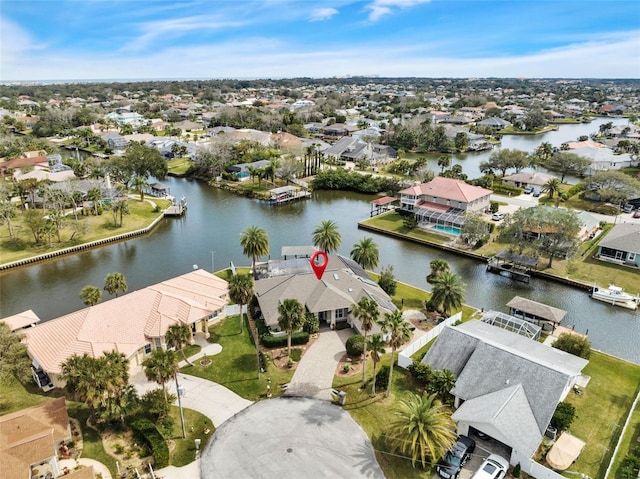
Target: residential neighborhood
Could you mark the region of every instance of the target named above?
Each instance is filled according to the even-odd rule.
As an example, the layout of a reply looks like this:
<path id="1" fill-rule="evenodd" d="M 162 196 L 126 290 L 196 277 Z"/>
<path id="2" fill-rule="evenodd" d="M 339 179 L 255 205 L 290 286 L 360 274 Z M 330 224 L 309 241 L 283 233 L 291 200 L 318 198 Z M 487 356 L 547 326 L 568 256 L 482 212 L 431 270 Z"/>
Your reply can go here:
<path id="1" fill-rule="evenodd" d="M 63 101 L 53 101 L 33 85 L 0 85 L 3 137 L 0 143 L 4 221 L 8 242 L 49 246 L 37 255 L 14 251 L 2 267 L 9 271 L 66 255 L 149 234 L 175 214 L 184 225 L 194 225 L 194 215 L 207 211 L 207 222 L 222 232 L 230 225 L 216 219 L 225 208 L 180 195 L 179 178 L 275 209 L 270 228 L 279 228 L 278 215 L 292 205 L 315 212 L 328 189 L 371 194 L 370 219 L 360 218 L 350 227 L 437 247 L 462 253 L 514 282 L 560 281 L 577 288 L 594 287 L 593 265 L 575 266 L 579 259 L 594 261 L 608 279 L 611 266 L 624 268 L 618 279 L 597 281 L 604 291 L 629 291 L 628 305 L 638 305 L 633 277 L 640 265 L 640 238 L 637 122 L 638 102 L 633 82 L 560 81 L 474 80 L 387 81 L 379 78 L 331 79 L 319 83 L 306 79 L 278 81 L 212 81 L 204 87 L 189 81 L 118 84 L 108 90 L 77 90 Z M 192 272 L 178 271 L 128 292 L 122 282 L 102 289 L 115 297 L 102 300 L 102 290 L 88 284 L 81 293 L 85 306 L 49 316 L 30 304 L 2 318 L 13 338 L 21 338 L 29 361 L 30 380 L 44 397 L 66 391 L 68 402 L 83 396 L 74 368 L 124 363 L 120 388 L 95 402 L 85 397 L 93 420 L 106 425 L 131 386 L 142 402 L 160 384 L 165 398 L 209 419 L 220 435 L 180 417 L 184 436 L 208 445 L 167 461 L 159 452 L 129 470 L 150 476 L 157 466 L 162 477 L 195 477 L 192 467 L 212 468 L 224 436 L 233 450 L 244 447 L 237 435 L 263 414 L 282 415 L 298 397 L 342 407 L 341 427 L 361 431 L 354 436 L 376 461 L 375 478 L 397 467 L 419 472 L 414 460 L 391 466 L 371 450 L 375 434 L 391 434 L 391 424 L 370 425 L 350 409 L 359 401 L 371 402 L 373 416 L 384 417 L 400 383 L 405 393 L 437 391 L 438 377 L 450 377 L 436 399 L 448 408 L 452 429 L 494 454 L 533 477 L 555 477 L 566 467 L 553 458 L 569 436 L 582 445 L 573 460 L 599 447 L 576 428 L 558 427 L 558 410 L 575 405 L 589 408 L 600 378 L 591 379 L 589 360 L 550 345 L 569 337 L 587 343 L 594 333 L 566 323 L 572 312 L 519 296 L 501 305 L 502 311 L 483 311 L 486 303 L 466 305 L 439 299 L 437 273 L 420 272 L 432 289 L 397 295 L 382 278 L 396 284 L 392 266 L 379 265 L 377 240 L 361 238 L 346 255 L 337 250 L 332 222 L 319 216 L 312 247 L 298 226 L 291 226 L 279 258 L 268 249 L 244 256 L 252 265 L 248 274 L 236 272 L 239 267 L 209 246 L 211 273 L 194 263 Z M 16 445 L 7 439 L 1 453 L 36 477 L 59 477 L 71 469 L 88 476 L 114 467 L 85 458 L 69 464 L 56 438 L 54 453 L 19 464 Z M 112 227 L 105 239 L 86 246 L 74 240 L 89 234 L 89 222 L 102 216 Z M 120 228 L 144 205 L 156 215 L 153 227 L 132 232 Z M 179 369 L 161 380 L 149 369 L 166 353 Z M 544 136 L 561 133 L 569 124 L 589 130 L 590 134 L 546 143 Z M 261 233 L 236 206 L 241 237 Z M 310 258 L 316 249 L 330 253 L 319 279 Z M 211 234 L 197 233 L 180 237 L 187 250 Z M 459 473 L 471 473 L 487 455 L 475 454 Z M 400 351 L 415 350 L 408 365 L 392 367 Z M 238 333 L 247 340 L 242 354 L 226 342 Z M 338 443 L 319 434 L 318 445 L 331 453 Z M 449 272 L 448 287 L 463 292 L 459 275 Z M 606 91 L 605 100 L 587 101 L 594 87 Z M 519 137 L 531 139 L 526 151 L 510 146 Z M 253 277 L 248 297 L 235 282 Z M 267 414 L 254 404 L 275 399 Z M 290 434 L 307 434 L 292 418 Z M 388 445 L 396 454 L 411 454 L 403 445 Z M 420 368 L 427 368 L 432 382 L 421 383 Z M 208 402 L 197 402 L 195 390 L 207 391 Z M 304 318 L 302 323 L 284 321 L 291 314 Z M 230 265 L 216 277 L 216 262 Z M 343 470 L 357 467 L 344 457 Z M 348 378 L 363 377 L 359 388 Z M 163 416 L 149 418 L 162 425 Z"/>

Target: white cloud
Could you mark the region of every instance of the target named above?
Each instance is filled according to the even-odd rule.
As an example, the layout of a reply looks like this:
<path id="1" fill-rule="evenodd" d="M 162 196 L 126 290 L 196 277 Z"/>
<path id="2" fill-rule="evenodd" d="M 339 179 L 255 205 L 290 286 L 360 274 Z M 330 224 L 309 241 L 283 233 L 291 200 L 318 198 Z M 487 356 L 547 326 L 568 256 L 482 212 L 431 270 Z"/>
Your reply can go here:
<path id="1" fill-rule="evenodd" d="M 353 42 L 337 56 L 334 45 L 327 43 L 325 47 L 309 47 L 265 37 L 249 37 L 235 38 L 209 45 L 160 47 L 151 52 L 111 52 L 107 54 L 84 53 L 60 49 L 42 50 L 22 31 L 15 29 L 16 37 L 26 48 L 9 47 L 4 39 L 7 32 L 3 21 L 2 51 L 11 48 L 14 54 L 0 57 L 0 78 L 4 81 L 10 80 L 156 78 L 231 78 L 326 77 L 351 74 L 360 75 L 435 77 L 496 77 L 637 78 L 640 53 L 637 48 L 640 31 L 617 32 L 581 41 L 575 41 L 563 47 L 537 51 L 531 54 L 506 56 L 478 55 L 462 58 L 447 54 L 447 44 L 441 38 L 435 43 L 424 43 L 367 39 L 361 43 Z M 370 60 L 375 51 L 375 64 Z"/>
<path id="2" fill-rule="evenodd" d="M 128 43 L 123 49 L 140 50 L 151 46 L 154 41 L 159 40 L 166 41 L 166 36 L 170 35 L 173 37 L 183 35 L 198 30 L 204 30 L 211 31 L 242 27 L 247 25 L 247 21 L 230 20 L 222 19 L 218 16 L 214 15 L 202 15 L 141 23 L 139 27 L 143 34 Z"/>
<path id="3" fill-rule="evenodd" d="M 321 21 L 329 19 L 335 15 L 339 13 L 337 9 L 333 8 L 317 8 L 319 9 L 314 9 L 311 13 L 309 20 L 312 21 Z"/>
<path id="4" fill-rule="evenodd" d="M 375 22 L 379 20 L 382 17 L 393 13 L 395 8 L 409 8 L 421 4 L 429 2 L 431 0 L 374 0 L 367 8 L 370 12 L 368 17 L 370 21 Z"/>

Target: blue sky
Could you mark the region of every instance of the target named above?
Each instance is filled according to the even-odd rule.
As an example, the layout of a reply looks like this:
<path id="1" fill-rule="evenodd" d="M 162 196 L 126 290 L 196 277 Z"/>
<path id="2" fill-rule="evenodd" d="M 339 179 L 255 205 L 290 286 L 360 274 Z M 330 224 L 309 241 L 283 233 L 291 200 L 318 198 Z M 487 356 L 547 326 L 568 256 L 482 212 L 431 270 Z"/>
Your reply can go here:
<path id="1" fill-rule="evenodd" d="M 103 0 L 0 0 L 0 80 L 122 79 L 171 78 L 245 78 L 320 77 L 360 75 L 439 77 L 545 77 L 640 78 L 640 0 L 492 0 L 207 0 L 199 1 Z"/>

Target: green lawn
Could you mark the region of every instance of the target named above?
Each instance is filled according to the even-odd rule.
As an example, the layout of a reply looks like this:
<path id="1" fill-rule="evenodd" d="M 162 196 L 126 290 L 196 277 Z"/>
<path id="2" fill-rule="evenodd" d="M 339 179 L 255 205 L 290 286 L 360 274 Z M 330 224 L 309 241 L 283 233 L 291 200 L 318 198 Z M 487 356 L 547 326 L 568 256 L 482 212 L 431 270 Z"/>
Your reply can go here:
<path id="1" fill-rule="evenodd" d="M 596 243 L 588 241 L 576 256 L 569 260 L 554 258 L 551 268 L 547 268 L 548 258 L 540 258 L 539 269 L 543 272 L 563 278 L 568 278 L 590 284 L 594 284 L 594 278 L 598 278 L 598 285 L 605 287 L 612 283 L 633 294 L 640 293 L 637 270 L 620 265 L 600 261 L 592 257 L 593 248 L 597 247 Z M 394 212 L 388 212 L 367 220 L 362 221 L 362 223 L 387 230 L 398 235 L 404 235 L 419 242 L 427 242 L 443 244 L 449 241 L 439 241 L 440 236 L 417 229 L 409 230 L 404 227 L 401 216 Z M 511 244 L 494 241 L 489 241 L 484 245 L 473 252 L 480 256 L 490 257 L 501 251 L 509 248 Z M 405 300 L 405 306 L 410 305 L 416 306 L 415 296 L 408 296 Z M 603 236 L 601 235 L 594 241 L 599 242 Z M 493 236 L 497 236 L 497 230 Z M 398 296 L 403 296 L 399 292 Z"/>
<path id="2" fill-rule="evenodd" d="M 196 453 L 195 440 L 198 437 L 201 441 L 200 449 L 202 451 L 212 436 L 215 428 L 211 422 L 207 417 L 200 413 L 191 409 L 183 408 L 183 413 L 185 424 L 185 429 L 186 437 L 182 439 L 182 428 L 178 406 L 172 406 L 170 414 L 174 421 L 173 434 L 173 438 L 167 438 L 173 441 L 174 447 L 171 451 L 170 464 L 177 467 L 181 467 L 191 463 L 195 460 Z M 207 429 L 208 433 L 204 434 Z"/>
<path id="3" fill-rule="evenodd" d="M 245 323 L 242 334 L 240 334 L 239 316 L 234 316 L 225 319 L 210 329 L 211 335 L 210 341 L 219 343 L 222 347 L 222 352 L 210 358 L 212 362 L 210 366 L 203 367 L 199 365 L 184 367 L 181 372 L 204 378 L 223 385 L 242 397 L 253 401 L 266 398 L 266 387 L 270 378 L 272 386 L 272 395 L 277 396 L 282 394 L 281 388 L 277 386 L 290 382 L 294 370 L 277 368 L 270 361 L 265 373 L 258 375 L 258 370 L 256 352 L 248 327 L 245 315 Z"/>
<path id="4" fill-rule="evenodd" d="M 39 405 L 49 401 L 55 397 L 60 397 L 61 393 L 55 390 L 46 395 L 36 387 L 34 381 L 29 381 L 25 386 L 16 380 L 12 379 L 0 384 L 0 416 L 4 415 L 26 408 Z"/>
<path id="5" fill-rule="evenodd" d="M 640 441 L 637 439 L 640 438 L 640 405 L 638 405 L 633 413 L 625 435 L 620 445 L 620 448 L 614 462 L 612 469 L 612 477 L 619 479 L 624 479 L 623 472 L 620 467 L 624 458 L 633 454 L 638 457 L 640 457 Z"/>
<path id="6" fill-rule="evenodd" d="M 167 164 L 169 173 L 173 174 L 178 176 L 186 174 L 191 165 L 190 159 L 186 158 L 178 158 L 167 161 Z"/>
<path id="7" fill-rule="evenodd" d="M 0 228 L 0 255 L 2 263 L 6 263 L 70 247 L 89 242 L 138 230 L 147 227 L 161 214 L 154 211 L 154 207 L 147 200 L 148 199 L 164 209 L 170 204 L 167 200 L 146 197 L 144 202 L 140 202 L 139 198 L 128 200 L 130 214 L 123 217 L 123 226 L 115 227 L 112 213 L 106 210 L 100 215 L 78 216 L 78 221 L 82 226 L 83 234 L 72 237 L 74 231 L 72 226 L 76 218 L 72 215 L 67 217 L 66 226 L 61 229 L 61 242 L 57 243 L 57 237 L 53 237 L 51 247 L 46 243 L 39 245 L 35 245 L 34 238 L 28 227 L 24 222 L 20 213 L 12 220 L 17 232 L 17 240 L 9 237 L 8 228 L 4 227 Z"/>
<path id="8" fill-rule="evenodd" d="M 429 242 L 439 244 L 445 244 L 451 242 L 451 237 L 444 235 L 440 235 L 417 228 L 411 229 L 406 228 L 403 223 L 403 217 L 395 212 L 389 212 L 361 221 L 362 224 L 385 229 L 392 232 L 401 234 L 420 241 Z"/>
<path id="9" fill-rule="evenodd" d="M 582 372 L 592 378 L 581 397 L 571 392 L 566 400 L 576 407 L 576 418 L 570 428 L 572 434 L 586 442 L 586 446 L 578 459 L 571 469 L 585 474 L 594 479 L 603 478 L 617 441 L 634 399 L 640 387 L 640 366 L 597 352 L 592 352 L 589 363 Z"/>
<path id="10" fill-rule="evenodd" d="M 89 417 L 89 411 L 86 405 L 72 401 L 67 401 L 67 407 L 69 416 L 79 421 L 82 434 L 83 444 L 83 448 L 81 457 L 93 459 L 102 463 L 108 467 L 113 477 L 117 477 L 116 458 L 107 453 L 103 446 L 102 440 L 99 431 L 86 425 Z"/>
<path id="11" fill-rule="evenodd" d="M 418 386 L 414 384 L 410 374 L 402 368 L 395 367 L 393 374 L 393 380 L 390 398 L 384 398 L 384 389 L 378 389 L 375 398 L 370 397 L 370 383 L 365 389 L 361 390 L 361 373 L 346 377 L 337 376 L 334 380 L 333 387 L 347 392 L 345 408 L 351 415 L 363 428 L 371 440 L 378 461 L 387 479 L 422 479 L 431 478 L 434 472 L 431 468 L 423 469 L 419 466 L 412 468 L 411 459 L 398 454 L 390 453 L 388 448 L 385 444 L 384 435 L 388 425 L 394 416 L 393 410 L 402 394 L 408 391 L 418 391 Z M 378 366 L 379 371 L 381 364 L 389 364 L 392 354 L 385 354 Z M 372 361 L 367 361 L 368 379 L 373 376 Z"/>

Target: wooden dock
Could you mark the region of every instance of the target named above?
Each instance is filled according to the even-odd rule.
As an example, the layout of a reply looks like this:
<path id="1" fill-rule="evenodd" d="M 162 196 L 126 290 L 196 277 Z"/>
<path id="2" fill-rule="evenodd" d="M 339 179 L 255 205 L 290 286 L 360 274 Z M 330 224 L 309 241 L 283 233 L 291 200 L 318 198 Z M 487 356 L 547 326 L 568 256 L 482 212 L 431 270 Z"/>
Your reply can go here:
<path id="1" fill-rule="evenodd" d="M 186 206 L 184 206 L 180 204 L 176 205 L 173 205 L 167 208 L 164 212 L 165 216 L 182 216 L 186 211 Z"/>

